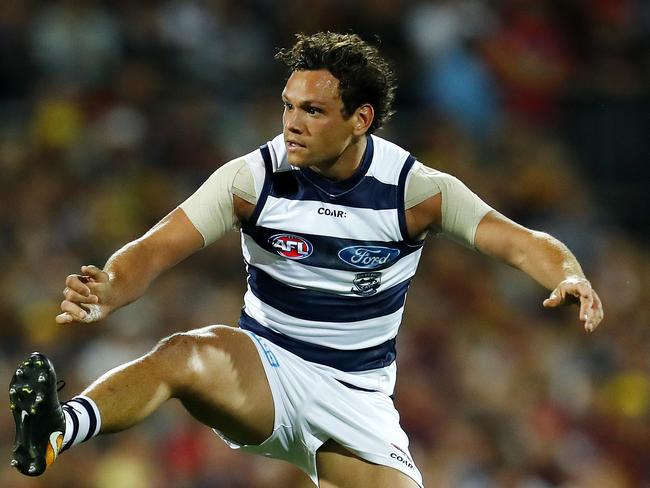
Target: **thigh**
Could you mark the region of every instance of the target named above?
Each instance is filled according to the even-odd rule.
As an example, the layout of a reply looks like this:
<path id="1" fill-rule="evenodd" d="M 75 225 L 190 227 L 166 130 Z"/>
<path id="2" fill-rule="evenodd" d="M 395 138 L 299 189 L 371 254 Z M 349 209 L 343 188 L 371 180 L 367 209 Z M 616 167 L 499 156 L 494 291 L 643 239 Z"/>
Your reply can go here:
<path id="1" fill-rule="evenodd" d="M 379 488 L 419 488 L 418 484 L 412 479 L 403 473 L 390 467 L 374 464 L 360 458 L 333 441 L 328 441 L 317 451 L 317 465 L 320 488 L 362 488 L 366 487 Z"/>
<path id="2" fill-rule="evenodd" d="M 186 365 L 178 364 L 177 367 L 186 367 L 186 373 L 181 375 L 182 380 L 175 390 L 175 395 L 192 415 L 203 423 L 218 430 L 240 444 L 260 444 L 272 433 L 274 425 L 274 402 L 266 375 L 257 350 L 250 337 L 240 329 L 224 326 L 211 326 L 178 335 L 177 342 L 186 342 L 185 346 L 179 347 Z"/>

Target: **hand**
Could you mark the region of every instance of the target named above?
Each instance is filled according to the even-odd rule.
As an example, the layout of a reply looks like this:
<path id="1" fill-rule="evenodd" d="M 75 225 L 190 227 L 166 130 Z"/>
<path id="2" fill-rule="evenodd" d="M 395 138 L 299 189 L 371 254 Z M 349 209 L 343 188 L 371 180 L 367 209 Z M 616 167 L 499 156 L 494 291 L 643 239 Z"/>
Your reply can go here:
<path id="1" fill-rule="evenodd" d="M 579 277 L 564 279 L 551 293 L 549 297 L 543 301 L 543 307 L 555 307 L 568 302 L 572 299 L 579 300 L 580 310 L 579 319 L 584 322 L 584 327 L 588 332 L 592 332 L 602 320 L 604 316 L 601 300 L 587 279 Z"/>
<path id="2" fill-rule="evenodd" d="M 109 308 L 106 303 L 106 299 L 110 286 L 108 274 L 95 266 L 81 266 L 82 275 L 69 275 L 66 279 L 66 286 L 63 292 L 64 299 L 60 306 L 62 313 L 56 316 L 56 322 L 60 324 L 75 322 L 91 323 L 104 319 L 109 313 Z"/>

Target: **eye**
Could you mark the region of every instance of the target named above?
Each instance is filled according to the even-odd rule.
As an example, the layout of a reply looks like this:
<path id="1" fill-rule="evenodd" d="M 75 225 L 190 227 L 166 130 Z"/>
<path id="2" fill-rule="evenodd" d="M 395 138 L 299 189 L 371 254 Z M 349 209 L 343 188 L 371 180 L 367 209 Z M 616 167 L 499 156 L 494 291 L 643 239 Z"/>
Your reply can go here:
<path id="1" fill-rule="evenodd" d="M 289 102 L 283 101 L 283 106 L 285 110 L 290 110 L 294 107 Z"/>
<path id="2" fill-rule="evenodd" d="M 321 110 L 317 108 L 313 107 L 308 107 L 304 110 L 310 115 L 315 115 L 321 113 Z"/>

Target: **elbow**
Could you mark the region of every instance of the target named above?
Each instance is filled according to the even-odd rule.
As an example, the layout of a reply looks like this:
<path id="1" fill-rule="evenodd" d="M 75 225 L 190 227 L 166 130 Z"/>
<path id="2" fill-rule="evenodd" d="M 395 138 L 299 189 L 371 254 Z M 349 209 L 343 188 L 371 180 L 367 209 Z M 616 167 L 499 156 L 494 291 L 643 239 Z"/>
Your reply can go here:
<path id="1" fill-rule="evenodd" d="M 557 240 L 547 233 L 543 232 L 526 229 L 526 231 L 522 236 L 512 247 L 508 261 L 513 266 L 521 270 L 525 270 L 542 254 L 551 247 L 556 247 Z"/>
<path id="2" fill-rule="evenodd" d="M 135 276 L 140 280 L 147 279 L 151 275 L 155 276 L 157 264 L 155 262 L 157 258 L 157 254 L 153 252 L 148 243 L 146 238 L 140 238 L 129 243 L 116 252 L 110 261 L 110 265 L 107 270 L 113 279 L 132 282 Z"/>
<path id="3" fill-rule="evenodd" d="M 545 266 L 561 263 L 569 252 L 565 245 L 549 234 L 544 232 L 530 230 L 528 236 L 518 250 L 516 259 L 517 263 L 515 266 L 527 273 L 543 264 Z"/>

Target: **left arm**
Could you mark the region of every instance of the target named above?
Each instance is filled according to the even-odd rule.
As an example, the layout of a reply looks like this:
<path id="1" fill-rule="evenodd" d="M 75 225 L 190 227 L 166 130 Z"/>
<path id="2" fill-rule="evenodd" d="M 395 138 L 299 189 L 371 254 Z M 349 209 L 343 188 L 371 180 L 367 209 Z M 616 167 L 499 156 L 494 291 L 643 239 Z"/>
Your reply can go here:
<path id="1" fill-rule="evenodd" d="M 524 272 L 548 289 L 553 291 L 543 303 L 544 307 L 555 307 L 571 301 L 579 301 L 580 307 L 579 317 L 587 331 L 593 331 L 602 320 L 604 315 L 601 301 L 584 274 L 576 258 L 565 245 L 548 234 L 531 230 L 516 223 L 499 213 L 493 210 L 484 216 L 477 227 L 474 242 L 476 249 L 487 255 L 498 259 Z"/>
<path id="2" fill-rule="evenodd" d="M 426 231 L 441 233 L 462 244 L 518 268 L 552 292 L 542 304 L 546 307 L 556 307 L 564 303 L 580 302 L 580 319 L 587 331 L 593 331 L 603 319 L 603 308 L 600 299 L 585 276 L 576 258 L 563 243 L 545 233 L 531 230 L 516 223 L 492 209 L 457 179 L 417 163 L 408 181 L 405 202 L 407 227 L 411 238 L 422 238 Z"/>

